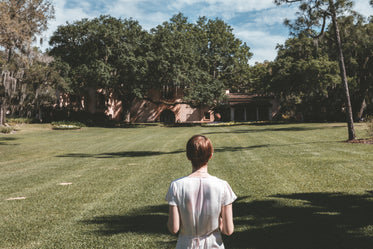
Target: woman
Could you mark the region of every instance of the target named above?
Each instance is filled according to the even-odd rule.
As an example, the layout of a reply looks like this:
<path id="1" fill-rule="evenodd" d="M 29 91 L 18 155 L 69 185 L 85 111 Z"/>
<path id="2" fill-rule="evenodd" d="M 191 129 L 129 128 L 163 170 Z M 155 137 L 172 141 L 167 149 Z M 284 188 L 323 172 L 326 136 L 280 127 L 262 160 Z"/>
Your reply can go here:
<path id="1" fill-rule="evenodd" d="M 230 236 L 234 230 L 232 207 L 232 203 L 237 198 L 227 182 L 216 177 L 208 174 L 208 161 L 212 158 L 213 152 L 213 148 L 211 142 L 207 137 L 200 135 L 194 135 L 188 142 L 186 147 L 187 157 L 192 162 L 192 173 L 189 175 L 171 182 L 166 198 L 169 204 L 169 216 L 167 225 L 171 233 L 176 234 L 179 232 L 176 248 L 224 248 L 220 232 Z"/>

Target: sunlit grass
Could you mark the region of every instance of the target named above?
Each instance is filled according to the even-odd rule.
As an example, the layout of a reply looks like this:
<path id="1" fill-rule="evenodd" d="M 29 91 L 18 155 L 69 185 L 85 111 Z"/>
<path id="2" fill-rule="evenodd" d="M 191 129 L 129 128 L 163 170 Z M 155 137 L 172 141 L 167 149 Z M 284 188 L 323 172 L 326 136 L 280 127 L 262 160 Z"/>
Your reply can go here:
<path id="1" fill-rule="evenodd" d="M 177 127 L 169 128 L 158 126 L 131 128 L 83 128 L 79 130 L 52 130 L 50 125 L 25 125 L 15 134 L 0 136 L 0 248 L 175 248 L 176 237 L 168 234 L 165 225 L 167 218 L 167 207 L 164 197 L 171 180 L 189 173 L 191 169 L 184 152 L 185 143 L 193 134 L 204 134 L 211 138 L 216 151 L 209 165 L 209 172 L 228 181 L 239 198 L 234 205 L 236 232 L 230 237 L 224 237 L 226 248 L 370 248 L 373 243 L 372 231 L 373 223 L 373 145 L 343 143 L 347 138 L 346 124 L 334 123 L 327 124 L 247 125 L 223 127 Z M 357 124 L 357 134 L 365 134 L 364 127 Z"/>

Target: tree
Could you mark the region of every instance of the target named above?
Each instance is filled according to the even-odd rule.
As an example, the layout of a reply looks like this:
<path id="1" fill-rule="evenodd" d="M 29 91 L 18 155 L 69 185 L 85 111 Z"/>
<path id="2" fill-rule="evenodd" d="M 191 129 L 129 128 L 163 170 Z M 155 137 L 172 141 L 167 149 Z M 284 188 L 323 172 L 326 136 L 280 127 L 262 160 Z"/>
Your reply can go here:
<path id="1" fill-rule="evenodd" d="M 179 13 L 171 18 L 169 22 L 165 22 L 161 25 L 159 25 L 151 30 L 152 39 L 151 40 L 151 49 L 148 54 L 149 62 L 149 74 L 148 78 L 153 88 L 157 89 L 170 88 L 176 88 L 184 89 L 188 87 L 192 82 L 197 80 L 199 76 L 198 68 L 196 68 L 197 54 L 195 38 L 193 34 L 193 25 L 189 23 L 187 19 L 183 14 Z"/>
<path id="2" fill-rule="evenodd" d="M 247 86 L 246 84 L 246 90 L 247 88 L 248 92 L 255 93 L 262 95 L 269 95 L 270 93 L 271 82 L 272 74 L 272 68 L 273 62 L 270 62 L 266 61 L 262 63 L 255 63 L 255 65 L 251 67 L 250 66 L 249 72 L 250 76 L 249 77 L 249 82 Z"/>
<path id="3" fill-rule="evenodd" d="M 47 24 L 50 19 L 54 18 L 54 9 L 51 1 L 47 0 L 4 0 L 0 2 L 0 47 L 4 47 L 7 52 L 7 58 L 6 63 L 2 65 L 3 69 L 3 72 L 9 76 L 3 76 L 8 78 L 16 73 L 13 70 L 15 64 L 11 62 L 14 53 L 25 54 L 29 54 L 31 50 L 31 44 L 36 35 L 40 34 L 47 29 Z M 4 124 L 7 101 L 12 97 L 8 95 L 9 91 L 4 90 L 4 85 L 0 84 L 0 88 L 3 88 L 0 92 L 4 92 L 0 99 L 0 125 Z"/>
<path id="4" fill-rule="evenodd" d="M 36 52 L 39 58 L 34 58 L 32 65 L 25 70 L 22 80 L 23 88 L 20 89 L 18 99 L 16 106 L 19 116 L 25 116 L 24 112 L 27 111 L 27 117 L 33 117 L 40 122 L 50 121 L 50 115 L 46 115 L 46 110 L 51 109 L 58 102 L 59 94 L 67 89 L 67 82 L 60 72 L 56 62 L 53 61 L 53 58 L 47 55 L 41 55 Z"/>
<path id="5" fill-rule="evenodd" d="M 271 65 L 271 76 L 270 91 L 276 94 L 280 101 L 283 111 L 295 113 L 301 112 L 305 120 L 319 121 L 336 119 L 341 109 L 337 107 L 340 103 L 332 92 L 336 92 L 340 83 L 340 77 L 338 73 L 338 64 L 334 61 L 329 59 L 328 54 L 319 47 L 315 46 L 312 39 L 300 33 L 299 37 L 289 38 L 284 45 L 278 45 L 277 49 L 278 53 L 277 57 Z M 327 111 L 328 117 L 325 116 Z"/>
<path id="6" fill-rule="evenodd" d="M 134 20 L 120 19 L 108 16 L 101 16 L 91 20 L 85 19 L 72 23 L 68 23 L 64 26 L 60 26 L 51 38 L 50 43 L 52 47 L 50 54 L 60 59 L 68 64 L 70 68 L 69 75 L 74 92 L 84 97 L 87 110 L 93 115 L 96 111 L 96 94 L 98 89 L 102 89 L 107 98 L 113 92 L 122 102 L 125 116 L 127 121 L 129 121 L 129 109 L 133 99 L 136 97 L 142 97 L 146 90 L 146 84 L 144 84 L 144 78 L 147 72 L 147 62 L 144 57 L 148 48 L 148 33 L 142 29 L 138 22 Z"/>
<path id="7" fill-rule="evenodd" d="M 373 24 L 372 19 L 368 22 L 360 15 L 356 14 L 352 16 L 344 17 L 338 19 L 341 29 L 341 37 L 344 42 L 344 48 L 343 52 L 345 56 L 346 69 L 347 75 L 350 79 L 351 101 L 355 107 L 353 110 L 354 116 L 358 120 L 362 120 L 364 111 L 367 107 L 369 93 L 372 94 L 373 88 L 371 83 L 373 80 L 373 42 L 371 38 L 373 35 Z M 333 42 L 328 42 L 328 47 L 333 47 Z M 329 41 L 331 39 L 325 39 Z"/>
<path id="8" fill-rule="evenodd" d="M 152 53 L 149 72 L 154 76 L 150 77 L 155 80 L 153 86 L 164 87 L 178 87 L 183 89 L 184 99 L 187 103 L 195 107 L 200 106 L 208 106 L 212 107 L 224 99 L 224 89 L 241 84 L 248 78 L 248 60 L 252 55 L 249 51 L 249 47 L 234 36 L 232 28 L 223 21 L 219 19 L 209 20 L 205 17 L 200 17 L 195 24 L 191 24 L 183 14 L 179 13 L 171 18 L 169 22 L 165 22 L 152 30 Z"/>
<path id="9" fill-rule="evenodd" d="M 222 20 L 217 18 L 213 20 L 200 17 L 196 24 L 197 33 L 198 55 L 199 55 L 198 66 L 200 68 L 208 74 L 212 82 L 216 82 L 212 85 L 221 84 L 224 89 L 229 89 L 235 92 L 244 91 L 249 81 L 249 66 L 248 62 L 252 55 L 250 48 L 233 34 L 233 29 L 226 23 Z"/>
<path id="10" fill-rule="evenodd" d="M 7 98 L 7 108 L 12 116 L 34 118 L 43 123 L 44 109 L 53 106 L 57 101 L 57 90 L 61 91 L 66 89 L 66 84 L 65 80 L 61 75 L 58 68 L 52 58 L 42 53 L 35 47 L 30 53 L 28 57 L 28 64 L 24 64 L 24 61 L 16 54 L 12 60 L 16 62 L 16 65 L 13 65 L 12 71 L 8 70 L 3 70 L 1 77 L 1 82 L 3 82 Z"/>
<path id="11" fill-rule="evenodd" d="M 345 100 L 347 117 L 348 131 L 348 136 L 349 140 L 356 139 L 350 96 L 344 59 L 341 39 L 337 16 L 343 14 L 344 11 L 350 11 L 353 3 L 349 0 L 313 0 L 309 1 L 303 0 L 275 0 L 276 4 L 280 5 L 284 3 L 299 3 L 300 12 L 298 14 L 299 16 L 292 25 L 288 20 L 284 21 L 296 32 L 302 32 L 316 39 L 322 37 L 327 20 L 330 19 L 334 28 L 335 40 L 339 58 L 339 65 L 342 82 L 345 92 Z M 313 28 L 320 29 L 320 32 L 317 36 L 317 32 Z"/>

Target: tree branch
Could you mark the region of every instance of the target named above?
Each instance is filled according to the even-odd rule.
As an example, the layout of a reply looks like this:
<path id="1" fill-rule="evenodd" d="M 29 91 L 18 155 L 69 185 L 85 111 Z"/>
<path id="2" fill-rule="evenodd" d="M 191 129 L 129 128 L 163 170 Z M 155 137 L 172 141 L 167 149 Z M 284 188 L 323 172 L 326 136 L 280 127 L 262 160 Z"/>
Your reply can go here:
<path id="1" fill-rule="evenodd" d="M 317 39 L 324 35 L 324 32 L 326 24 L 327 13 L 324 13 L 323 20 L 323 22 L 322 27 L 320 33 L 316 36 L 312 36 L 312 35 L 310 36 L 314 39 Z"/>

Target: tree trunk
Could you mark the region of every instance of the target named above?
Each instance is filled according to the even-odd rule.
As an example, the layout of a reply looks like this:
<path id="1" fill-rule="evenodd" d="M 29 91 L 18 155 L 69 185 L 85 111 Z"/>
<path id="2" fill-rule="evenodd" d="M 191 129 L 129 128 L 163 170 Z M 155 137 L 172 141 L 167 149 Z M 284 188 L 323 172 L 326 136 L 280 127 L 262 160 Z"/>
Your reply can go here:
<path id="1" fill-rule="evenodd" d="M 361 121 L 363 117 L 363 114 L 367 106 L 366 103 L 365 97 L 364 97 L 360 106 L 360 109 L 358 115 L 358 119 Z"/>
<path id="2" fill-rule="evenodd" d="M 1 97 L 3 98 L 0 98 L 0 125 L 5 125 L 6 111 L 6 101 L 5 97 Z"/>
<path id="3" fill-rule="evenodd" d="M 43 116 L 42 111 L 42 109 L 39 105 L 38 110 L 38 119 L 40 123 L 43 123 L 43 119 L 42 114 Z"/>
<path id="4" fill-rule="evenodd" d="M 339 60 L 340 72 L 342 80 L 342 83 L 344 87 L 346 100 L 346 110 L 348 129 L 348 134 L 349 140 L 353 140 L 357 138 L 356 137 L 354 127 L 353 115 L 350 98 L 349 89 L 347 79 L 346 71 L 345 67 L 343 54 L 342 47 L 338 25 L 335 8 L 334 9 L 334 4 L 332 0 L 329 0 L 330 7 L 332 16 L 332 20 L 334 28 L 335 28 L 335 37 L 337 42 L 338 48 Z"/>
<path id="5" fill-rule="evenodd" d="M 13 49 L 9 48 L 8 55 L 7 63 L 9 64 L 12 56 L 12 50 Z"/>
<path id="6" fill-rule="evenodd" d="M 122 112 L 123 117 L 123 121 L 127 123 L 130 123 L 131 121 L 131 117 L 130 112 L 132 103 L 134 99 L 134 97 L 130 94 L 124 94 L 124 96 L 122 95 L 120 99 L 121 99 L 122 105 L 123 114 Z"/>
<path id="7" fill-rule="evenodd" d="M 86 112 L 87 110 L 90 114 L 94 114 L 96 113 L 97 105 L 97 91 L 95 87 L 87 87 L 87 93 L 85 101 L 85 106 Z"/>

